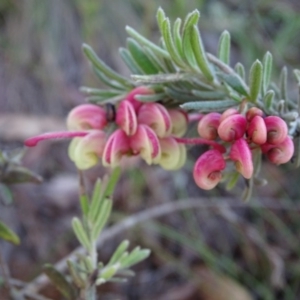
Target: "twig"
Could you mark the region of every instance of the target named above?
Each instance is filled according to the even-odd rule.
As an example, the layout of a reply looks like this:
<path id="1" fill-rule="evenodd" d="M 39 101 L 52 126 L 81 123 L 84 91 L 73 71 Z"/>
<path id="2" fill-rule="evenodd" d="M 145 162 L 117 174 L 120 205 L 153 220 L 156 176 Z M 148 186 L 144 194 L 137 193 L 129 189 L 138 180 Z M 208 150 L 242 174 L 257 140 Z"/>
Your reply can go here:
<path id="1" fill-rule="evenodd" d="M 247 208 L 251 207 L 256 208 L 278 210 L 290 210 L 294 212 L 300 212 L 300 207 L 289 205 L 275 204 L 271 203 L 270 199 L 259 199 L 259 203 L 253 201 L 249 203 L 244 203 L 237 199 L 219 198 L 208 199 L 206 198 L 196 198 L 190 199 L 184 199 L 180 201 L 167 203 L 146 210 L 128 217 L 118 223 L 103 231 L 97 242 L 98 247 L 110 239 L 140 223 L 143 223 L 154 218 L 157 218 L 178 211 L 195 208 L 212 209 L 223 207 Z M 41 274 L 30 283 L 27 286 L 23 291 L 37 292 L 38 291 L 48 284 L 48 279 L 45 274 Z M 68 260 L 75 261 L 78 254 L 84 254 L 84 250 L 82 247 L 78 247 L 67 256 L 55 264 L 56 269 L 62 272 L 66 269 L 67 263 Z"/>

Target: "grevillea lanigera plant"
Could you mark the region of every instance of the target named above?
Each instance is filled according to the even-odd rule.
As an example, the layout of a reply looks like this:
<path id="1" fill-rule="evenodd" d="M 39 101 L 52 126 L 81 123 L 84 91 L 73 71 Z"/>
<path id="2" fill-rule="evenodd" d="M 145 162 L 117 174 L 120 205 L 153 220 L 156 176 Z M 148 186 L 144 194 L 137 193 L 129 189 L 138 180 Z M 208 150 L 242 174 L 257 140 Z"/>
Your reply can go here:
<path id="1" fill-rule="evenodd" d="M 160 7 L 156 15 L 161 34 L 161 38 L 157 45 L 130 27 L 126 28 L 128 34 L 127 47 L 120 49 L 120 56 L 131 71 L 131 77 L 127 78 L 117 73 L 104 63 L 88 45 L 83 44 L 83 51 L 96 75 L 109 88 L 105 89 L 82 87 L 82 92 L 86 94 L 88 103 L 80 105 L 71 110 L 67 118 L 68 131 L 47 133 L 27 139 L 24 144 L 30 148 L 45 139 L 72 138 L 69 148 L 69 157 L 81 171 L 95 166 L 99 162 L 107 168 L 117 169 L 121 161 L 130 156 L 139 156 L 149 165 L 158 165 L 167 170 L 173 171 L 182 168 L 185 164 L 187 153 L 186 145 L 204 145 L 192 171 L 196 184 L 202 189 L 211 190 L 221 181 L 227 183 L 227 188 L 233 188 L 240 177 L 246 181 L 244 198 L 249 199 L 253 185 L 266 182 L 259 177 L 261 161 L 263 155 L 272 163 L 278 165 L 287 163 L 294 157 L 294 164 L 299 167 L 299 115 L 300 107 L 299 100 L 292 101 L 287 92 L 287 68 L 282 69 L 278 85 L 271 80 L 272 56 L 268 51 L 261 60 L 255 60 L 248 73 L 240 62 L 233 67 L 230 64 L 230 34 L 226 31 L 222 32 L 216 54 L 206 53 L 197 24 L 201 14 L 196 10 L 190 13 L 184 21 L 178 19 L 172 24 Z M 106 218 L 98 218 L 101 213 L 107 217 L 111 204 L 102 191 L 101 206 L 97 201 L 99 185 L 91 202 L 85 198 L 82 202 L 84 217 L 83 223 L 75 218 L 73 222 L 75 233 L 82 244 L 91 254 L 85 263 L 88 272 L 92 272 L 97 263 L 94 246 L 98 234 L 105 223 Z M 117 270 L 127 267 L 131 263 L 123 264 L 113 258 L 118 264 L 109 263 L 107 268 L 99 272 L 95 283 L 100 284 L 113 277 Z M 76 272 L 76 266 L 70 265 L 71 274 L 80 288 L 87 288 L 86 282 Z M 197 122 L 197 136 L 186 136 L 187 129 L 191 123 Z M 147 250 L 138 249 L 135 263 L 148 255 Z M 300 71 L 295 70 L 294 74 L 300 85 Z M 105 213 L 99 207 L 108 206 Z M 121 245 L 120 254 L 125 248 L 125 244 Z"/>

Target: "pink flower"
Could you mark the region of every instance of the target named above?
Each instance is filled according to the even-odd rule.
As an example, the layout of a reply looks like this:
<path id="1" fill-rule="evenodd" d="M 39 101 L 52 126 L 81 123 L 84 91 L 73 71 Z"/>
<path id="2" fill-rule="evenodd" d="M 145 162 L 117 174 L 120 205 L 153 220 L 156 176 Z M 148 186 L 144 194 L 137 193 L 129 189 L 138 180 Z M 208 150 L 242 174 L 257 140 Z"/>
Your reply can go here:
<path id="1" fill-rule="evenodd" d="M 103 166 L 107 167 L 111 167 L 114 168 L 118 166 L 123 156 L 127 154 L 131 154 L 131 150 L 129 140 L 129 138 L 123 130 L 119 129 L 116 130 L 116 131 L 112 133 L 106 143 L 104 150 L 103 149 L 102 162 Z"/>
<path id="2" fill-rule="evenodd" d="M 105 145 L 106 140 L 106 136 L 104 132 L 99 130 L 94 130 L 89 132 L 90 133 L 83 137 L 77 137 L 72 140 L 69 146 L 69 155 L 70 159 L 74 162 L 78 169 L 84 170 L 90 168 L 94 166 L 98 163 L 98 159 L 102 156 Z"/>
<path id="3" fill-rule="evenodd" d="M 220 124 L 218 128 L 218 133 L 220 138 L 224 141 L 229 142 L 240 139 L 244 135 L 246 130 L 247 124 L 246 118 L 243 115 L 239 114 L 233 114 L 224 119 Z"/>
<path id="4" fill-rule="evenodd" d="M 255 115 L 251 120 L 248 126 L 247 132 L 248 134 L 249 140 L 256 144 L 261 145 L 267 142 L 267 129 L 264 120 L 261 116 Z"/>
<path id="5" fill-rule="evenodd" d="M 193 172 L 193 176 L 196 183 L 200 188 L 207 190 L 213 189 L 220 181 L 222 177 L 221 171 L 225 168 L 226 164 L 224 159 L 221 153 L 217 150 L 208 150 L 203 154 L 199 157 L 195 164 Z"/>
<path id="6" fill-rule="evenodd" d="M 219 121 L 221 122 L 227 118 L 228 117 L 232 115 L 239 114 L 239 111 L 237 109 L 233 108 L 228 108 L 230 109 L 225 110 L 222 114 Z"/>
<path id="7" fill-rule="evenodd" d="M 284 120 L 283 121 L 280 117 L 274 116 L 267 116 L 269 117 L 264 118 L 267 130 L 267 143 L 276 145 L 282 143 L 286 138 L 288 131 L 287 125 Z"/>
<path id="8" fill-rule="evenodd" d="M 103 129 L 107 125 L 106 112 L 103 108 L 96 105 L 90 104 L 84 104 L 76 107 L 69 112 L 67 119 L 67 128 L 70 130 L 76 130 Z"/>
<path id="9" fill-rule="evenodd" d="M 188 124 L 188 116 L 186 112 L 180 109 L 169 109 L 168 112 L 171 120 L 172 128 L 171 134 L 174 136 L 179 137 L 183 136 L 187 130 Z"/>
<path id="10" fill-rule="evenodd" d="M 219 128 L 221 114 L 220 114 L 216 112 L 212 112 L 207 114 L 199 121 L 197 129 L 200 136 L 204 138 L 209 140 L 213 140 L 217 138 L 218 136 L 218 126 Z"/>
<path id="11" fill-rule="evenodd" d="M 247 111 L 246 116 L 247 121 L 251 121 L 255 116 L 258 116 L 263 117 L 264 114 L 262 110 L 256 107 L 253 107 L 251 108 Z"/>
<path id="12" fill-rule="evenodd" d="M 137 128 L 137 119 L 135 111 L 133 105 L 127 100 L 122 100 L 117 110 L 116 119 L 116 123 L 120 128 L 124 130 L 126 134 L 130 136 L 134 134 L 136 132 Z"/>
<path id="13" fill-rule="evenodd" d="M 145 86 L 140 86 L 135 88 L 126 96 L 126 100 L 128 100 L 133 106 L 136 112 L 137 112 L 143 103 L 137 99 L 136 100 L 136 96 L 141 95 L 149 95 L 154 94 L 154 91 L 149 88 Z"/>
<path id="14" fill-rule="evenodd" d="M 171 137 L 167 137 L 159 140 L 161 149 L 161 156 L 158 162 L 159 165 L 166 170 L 176 170 L 181 168 L 184 164 L 186 160 L 186 147 L 182 144 L 177 143 L 175 139 Z"/>
<path id="15" fill-rule="evenodd" d="M 230 151 L 230 159 L 234 161 L 236 169 L 244 178 L 249 179 L 252 177 L 254 167 L 253 169 L 252 155 L 249 147 L 246 141 L 242 138 L 237 140 L 232 144 Z"/>
<path id="16" fill-rule="evenodd" d="M 138 122 L 139 124 L 143 124 L 149 126 L 156 134 L 159 138 L 162 138 L 167 136 L 171 134 L 172 129 L 172 125 L 170 116 L 168 112 L 164 106 L 160 104 L 156 103 L 144 103 L 140 108 L 138 112 Z"/>
<path id="17" fill-rule="evenodd" d="M 141 124 L 142 125 L 138 125 L 136 133 L 132 136 L 130 138 L 130 146 L 134 155 L 138 154 L 145 160 L 147 164 L 157 163 L 160 159 L 161 154 L 161 150 L 159 140 L 156 134 L 155 133 L 149 126 Z"/>
<path id="18" fill-rule="evenodd" d="M 273 145 L 267 143 L 261 146 L 262 152 L 265 153 L 269 160 L 273 163 L 277 165 L 283 164 L 288 162 L 292 157 L 294 153 L 294 144 L 292 140 L 288 135 L 280 144 Z"/>

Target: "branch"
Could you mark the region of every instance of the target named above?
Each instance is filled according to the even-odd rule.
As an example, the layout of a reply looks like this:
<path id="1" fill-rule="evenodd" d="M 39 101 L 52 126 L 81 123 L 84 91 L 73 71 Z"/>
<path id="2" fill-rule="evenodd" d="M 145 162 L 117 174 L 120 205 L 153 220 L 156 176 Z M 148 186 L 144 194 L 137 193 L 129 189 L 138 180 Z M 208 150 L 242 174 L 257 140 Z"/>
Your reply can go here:
<path id="1" fill-rule="evenodd" d="M 232 208 L 257 208 L 261 209 L 284 210 L 296 212 L 300 211 L 300 207 L 292 205 L 274 204 L 271 199 L 259 199 L 259 203 L 254 201 L 249 203 L 239 202 L 239 199 L 217 198 L 208 199 L 206 198 L 188 198 L 176 202 L 172 202 L 160 205 L 135 214 L 126 218 L 120 222 L 103 231 L 97 242 L 98 247 L 109 240 L 115 237 L 121 233 L 139 224 L 155 218 L 158 218 L 178 211 L 192 209 L 196 208 L 209 209 Z M 46 275 L 41 274 L 30 283 L 23 289 L 23 293 L 33 292 L 36 293 L 48 284 L 48 279 Z M 67 256 L 55 264 L 55 268 L 61 272 L 62 272 L 66 269 L 68 260 L 75 261 L 77 260 L 77 255 L 85 253 L 83 247 L 78 247 Z"/>

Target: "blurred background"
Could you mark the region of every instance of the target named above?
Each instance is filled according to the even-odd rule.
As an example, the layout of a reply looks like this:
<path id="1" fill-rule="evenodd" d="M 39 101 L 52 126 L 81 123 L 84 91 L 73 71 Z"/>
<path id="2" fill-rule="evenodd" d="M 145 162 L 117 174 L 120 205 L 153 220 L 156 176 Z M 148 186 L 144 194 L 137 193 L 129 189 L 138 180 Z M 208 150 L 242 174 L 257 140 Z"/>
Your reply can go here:
<path id="1" fill-rule="evenodd" d="M 160 204 L 198 199 L 204 205 L 198 209 L 173 212 L 160 219 L 154 219 L 112 238 L 99 250 L 100 259 L 106 261 L 121 239 L 128 238 L 135 244 L 152 249 L 152 256 L 136 268 L 137 275 L 127 283 L 106 285 L 100 290 L 102 299 L 221 300 L 238 299 L 300 299 L 300 263 L 299 172 L 290 164 L 279 168 L 264 162 L 261 175 L 270 182 L 267 186 L 256 188 L 250 203 L 242 204 L 240 197 L 244 184 L 242 180 L 233 191 L 226 191 L 222 185 L 210 192 L 205 192 L 196 187 L 191 176 L 191 168 L 201 149 L 192 148 L 186 166 L 179 172 L 169 173 L 159 168 L 149 167 L 138 161 L 132 161 L 125 166 L 122 177 L 114 198 L 114 212 L 111 223 L 115 223 L 128 216 Z M 216 53 L 219 35 L 226 29 L 231 32 L 232 42 L 231 64 L 241 61 L 248 69 L 256 58 L 261 59 L 267 50 L 272 52 L 275 65 L 272 77 L 277 81 L 281 67 L 286 65 L 290 71 L 300 66 L 300 2 L 296 0 L 254 0 L 250 1 L 228 0 L 160 0 L 145 1 L 139 0 L 0 0 L 0 149 L 8 151 L 20 147 L 25 138 L 41 132 L 64 129 L 64 118 L 71 108 L 85 101 L 79 90 L 80 86 L 100 87 L 101 83 L 94 77 L 81 51 L 82 42 L 89 43 L 106 63 L 125 76 L 129 74 L 118 53 L 118 48 L 126 44 L 125 25 L 129 25 L 156 43 L 160 39 L 155 17 L 158 6 L 162 7 L 171 19 L 182 18 L 196 8 L 201 11 L 199 26 L 207 52 Z M 12 277 L 24 281 L 29 281 L 41 272 L 42 263 L 54 263 L 78 246 L 70 227 L 71 217 L 79 213 L 77 197 L 78 182 L 76 169 L 67 157 L 68 142 L 45 142 L 26 153 L 22 164 L 44 177 L 44 181 L 41 185 L 27 184 L 11 186 L 14 204 L 9 206 L 1 205 L 0 217 L 20 235 L 22 242 L 18 247 L 0 241 L 0 248 L 9 266 Z M 91 187 L 96 178 L 106 173 L 99 165 L 86 173 L 86 184 Z M 52 299 L 63 299 L 51 285 L 42 292 Z M 290 94 L 295 97 L 297 88 L 290 72 Z M 223 203 L 231 203 L 227 208 L 221 208 Z"/>

